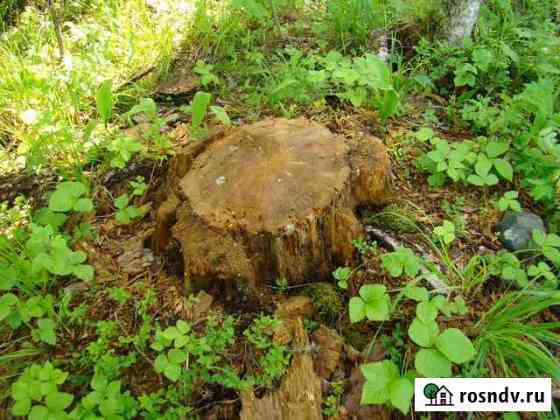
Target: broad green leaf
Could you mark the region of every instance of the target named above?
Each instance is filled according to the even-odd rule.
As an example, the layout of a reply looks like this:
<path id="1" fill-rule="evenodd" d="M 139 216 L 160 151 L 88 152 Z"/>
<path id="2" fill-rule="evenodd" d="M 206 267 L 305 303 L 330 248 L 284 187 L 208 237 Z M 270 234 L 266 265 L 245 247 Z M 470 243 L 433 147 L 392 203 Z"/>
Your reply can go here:
<path id="1" fill-rule="evenodd" d="M 203 121 L 205 116 L 212 97 L 210 93 L 200 91 L 195 94 L 192 103 L 192 123 L 193 127 L 199 127 Z"/>
<path id="2" fill-rule="evenodd" d="M 29 413 L 28 420 L 42 420 L 49 419 L 49 410 L 44 406 L 38 405 L 34 405 Z"/>
<path id="3" fill-rule="evenodd" d="M 366 315 L 365 302 L 359 297 L 352 297 L 349 302 L 349 311 L 350 319 L 352 323 L 358 322 L 364 319 Z"/>
<path id="4" fill-rule="evenodd" d="M 187 353 L 184 351 L 176 349 L 170 349 L 168 353 L 168 359 L 170 363 L 176 364 L 180 364 L 184 362 L 187 358 Z"/>
<path id="5" fill-rule="evenodd" d="M 360 367 L 363 374 L 367 381 L 376 384 L 377 388 L 382 388 L 386 387 L 393 381 L 399 377 L 399 372 L 397 367 L 395 363 L 389 360 L 383 360 L 383 361 L 365 364 Z"/>
<path id="6" fill-rule="evenodd" d="M 404 289 L 404 293 L 407 298 L 420 302 L 429 300 L 429 293 L 427 289 L 423 287 L 422 287 L 407 285 Z"/>
<path id="7" fill-rule="evenodd" d="M 366 405 L 370 404 L 372 405 L 383 404 L 387 402 L 390 398 L 389 391 L 388 387 L 379 387 L 377 383 L 368 381 L 364 383 L 362 390 L 361 404 Z"/>
<path id="8" fill-rule="evenodd" d="M 478 159 L 475 165 L 475 170 L 476 174 L 480 176 L 481 178 L 485 178 L 489 173 L 492 167 L 492 161 L 487 158 L 486 155 L 482 154 L 480 155 L 479 155 Z"/>
<path id="9" fill-rule="evenodd" d="M 433 349 L 422 349 L 416 354 L 415 361 L 415 368 L 423 377 L 434 378 L 442 377 L 444 378 L 451 377 L 452 373 L 451 362 L 447 357 L 437 350 Z"/>
<path id="10" fill-rule="evenodd" d="M 56 345 L 56 336 L 55 329 L 56 325 L 55 325 L 54 321 L 48 318 L 40 319 L 38 322 L 39 331 L 38 332 L 40 340 L 48 344 L 52 345 Z"/>
<path id="11" fill-rule="evenodd" d="M 108 384 L 108 378 L 103 373 L 97 372 L 96 372 L 93 377 L 91 381 L 91 388 L 97 391 L 104 391 L 106 388 Z"/>
<path id="12" fill-rule="evenodd" d="M 46 405 L 50 410 L 55 411 L 62 411 L 66 409 L 72 403 L 73 397 L 71 394 L 62 392 L 55 392 L 48 395 L 45 400 Z"/>
<path id="13" fill-rule="evenodd" d="M 465 336 L 463 332 L 455 328 L 451 328 L 442 332 L 437 338 L 435 344 L 436 348 L 442 352 L 448 359 L 455 363 L 461 364 L 467 362 L 475 356 L 476 352 L 470 340 Z"/>
<path id="14" fill-rule="evenodd" d="M 437 305 L 429 301 L 423 301 L 418 304 L 416 309 L 416 313 L 419 320 L 425 323 L 428 323 L 435 320 L 437 316 L 438 310 Z"/>
<path id="15" fill-rule="evenodd" d="M 389 319 L 390 311 L 390 298 L 386 295 L 379 299 L 371 301 L 366 302 L 366 315 L 369 320 L 374 321 L 383 321 Z"/>
<path id="16" fill-rule="evenodd" d="M 400 378 L 390 383 L 389 387 L 390 401 L 392 405 L 401 411 L 405 416 L 408 412 L 410 407 L 412 397 L 414 393 L 414 388 L 412 384 L 408 379 L 404 378 Z"/>
<path id="17" fill-rule="evenodd" d="M 420 141 L 424 142 L 430 140 L 433 136 L 434 138 L 434 133 L 432 129 L 427 127 L 424 127 L 414 133 L 415 137 Z"/>
<path id="18" fill-rule="evenodd" d="M 72 268 L 72 272 L 75 276 L 81 280 L 85 281 L 89 281 L 93 280 L 94 274 L 94 268 L 90 265 L 79 265 Z"/>
<path id="19" fill-rule="evenodd" d="M 97 111 L 100 117 L 106 125 L 112 117 L 112 80 L 105 80 L 100 86 L 97 92 L 96 97 L 96 101 Z"/>
<path id="20" fill-rule="evenodd" d="M 503 177 L 505 179 L 509 181 L 512 181 L 513 177 L 513 169 L 509 162 L 503 159 L 498 159 L 494 160 L 494 166 L 499 175 Z"/>
<path id="21" fill-rule="evenodd" d="M 181 368 L 179 365 L 175 364 L 168 364 L 164 369 L 163 371 L 164 375 L 172 381 L 175 382 L 178 380 L 181 374 Z"/>
<path id="22" fill-rule="evenodd" d="M 16 401 L 11 410 L 11 413 L 16 416 L 24 416 L 28 414 L 31 408 L 31 399 L 27 398 L 25 399 L 21 399 Z M 29 386 L 26 383 L 25 386 Z"/>
<path id="23" fill-rule="evenodd" d="M 231 125 L 231 121 L 227 113 L 223 107 L 215 106 L 210 106 L 210 110 L 214 113 L 217 119 L 223 124 L 228 126 Z"/>
<path id="24" fill-rule="evenodd" d="M 499 141 L 490 141 L 487 145 L 485 150 L 488 157 L 492 159 L 497 157 L 505 153 L 509 150 L 509 145 L 507 142 Z"/>
<path id="25" fill-rule="evenodd" d="M 129 203 L 129 197 L 127 193 L 120 195 L 119 197 L 114 200 L 114 203 L 116 208 L 121 210 L 127 207 Z"/>
<path id="26" fill-rule="evenodd" d="M 386 286 L 379 284 L 372 285 L 368 284 L 361 287 L 359 291 L 360 296 L 362 297 L 365 302 L 369 302 L 377 300 L 382 298 L 386 293 Z"/>
<path id="27" fill-rule="evenodd" d="M 409 327 L 408 333 L 413 342 L 423 347 L 431 347 L 434 343 L 439 333 L 439 328 L 436 322 L 432 321 L 427 323 L 422 322 L 417 318 L 415 318 Z"/>
<path id="28" fill-rule="evenodd" d="M 83 198 L 79 199 L 78 199 L 74 205 L 74 210 L 78 212 L 87 213 L 93 211 L 94 207 L 93 202 L 91 199 Z"/>

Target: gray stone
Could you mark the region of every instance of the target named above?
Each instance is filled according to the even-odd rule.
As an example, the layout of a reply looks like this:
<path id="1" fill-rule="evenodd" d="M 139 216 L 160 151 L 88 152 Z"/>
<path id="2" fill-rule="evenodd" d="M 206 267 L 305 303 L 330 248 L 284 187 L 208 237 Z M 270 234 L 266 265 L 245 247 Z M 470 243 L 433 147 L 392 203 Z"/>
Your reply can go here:
<path id="1" fill-rule="evenodd" d="M 533 230 L 539 230 L 546 233 L 545 225 L 543 221 L 538 215 L 528 212 L 513 213 L 515 212 L 506 212 L 502 220 L 497 226 L 498 237 L 503 246 L 510 251 L 517 251 L 527 249 L 531 246 L 532 234 Z"/>

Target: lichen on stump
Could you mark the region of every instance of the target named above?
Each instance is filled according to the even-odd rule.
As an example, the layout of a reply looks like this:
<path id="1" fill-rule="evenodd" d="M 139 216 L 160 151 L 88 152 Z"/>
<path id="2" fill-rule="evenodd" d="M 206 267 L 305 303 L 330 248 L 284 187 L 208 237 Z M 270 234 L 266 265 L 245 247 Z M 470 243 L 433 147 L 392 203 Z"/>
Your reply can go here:
<path id="1" fill-rule="evenodd" d="M 250 288 L 255 288 L 283 277 L 291 284 L 327 277 L 337 265 L 351 263 L 356 253 L 350 241 L 363 236 L 363 229 L 354 212 L 358 206 L 380 205 L 388 198 L 390 162 L 382 142 L 370 137 L 348 140 L 333 134 L 322 125 L 306 120 L 269 119 L 235 129 L 202 142 L 190 144 L 174 158 L 168 181 L 167 199 L 158 210 L 154 245 L 160 252 L 164 251 L 172 236 L 181 244 L 186 278 L 195 282 L 230 281 L 241 280 Z"/>

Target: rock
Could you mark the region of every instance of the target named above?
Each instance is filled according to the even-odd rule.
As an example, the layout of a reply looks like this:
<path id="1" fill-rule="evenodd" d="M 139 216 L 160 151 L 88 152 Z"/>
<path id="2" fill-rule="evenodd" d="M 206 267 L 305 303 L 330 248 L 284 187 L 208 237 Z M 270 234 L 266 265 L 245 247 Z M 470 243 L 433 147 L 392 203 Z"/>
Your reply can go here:
<path id="1" fill-rule="evenodd" d="M 277 390 L 271 392 L 260 398 L 256 398 L 252 390 L 242 391 L 241 395 L 242 405 L 240 420 L 282 420 L 286 419 L 299 420 L 322 420 L 321 401 L 321 381 L 314 371 L 312 358 L 309 352 L 304 350 L 309 347 L 309 341 L 302 321 L 298 317 L 295 321 L 293 343 L 297 350 L 294 354 L 291 365 Z"/>
<path id="2" fill-rule="evenodd" d="M 124 252 L 118 257 L 117 261 L 122 271 L 129 274 L 134 275 L 147 270 L 147 268 L 151 266 L 155 259 L 151 250 L 143 247 L 143 238 L 137 238 L 126 242 L 123 246 Z"/>
<path id="3" fill-rule="evenodd" d="M 335 330 L 329 328 L 323 325 L 322 325 L 315 331 L 314 331 L 311 337 L 312 342 L 315 343 L 318 348 L 316 352 L 314 352 L 313 357 L 315 371 L 321 379 L 328 380 L 340 363 L 341 359 L 344 342 Z"/>
<path id="4" fill-rule="evenodd" d="M 503 246 L 510 251 L 519 251 L 529 248 L 532 240 L 532 234 L 533 230 L 539 230 L 546 233 L 545 225 L 543 221 L 538 215 L 528 212 L 513 213 L 515 212 L 506 212 L 502 220 L 497 226 L 498 237 Z"/>
<path id="5" fill-rule="evenodd" d="M 325 127 L 307 120 L 269 119 L 214 136 L 202 142 L 190 143 L 173 160 L 167 182 L 169 199 L 156 217 L 157 228 L 152 241 L 161 253 L 173 236 L 180 244 L 184 260 L 185 278 L 191 279 L 195 287 L 201 288 L 217 283 L 244 284 L 246 290 L 253 291 L 279 278 L 285 278 L 291 285 L 303 283 L 312 276 L 318 280 L 329 278 L 335 267 L 352 263 L 357 254 L 351 240 L 363 237 L 363 227 L 354 214 L 356 207 L 381 205 L 387 200 L 390 190 L 390 160 L 381 141 L 374 138 L 359 138 L 348 140 L 333 134 Z"/>

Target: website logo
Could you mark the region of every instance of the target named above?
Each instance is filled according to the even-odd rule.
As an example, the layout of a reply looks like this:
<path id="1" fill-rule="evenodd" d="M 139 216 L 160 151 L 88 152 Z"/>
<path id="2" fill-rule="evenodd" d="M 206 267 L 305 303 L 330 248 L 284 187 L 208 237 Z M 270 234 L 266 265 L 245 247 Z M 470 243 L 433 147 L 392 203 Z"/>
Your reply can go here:
<path id="1" fill-rule="evenodd" d="M 552 407 L 552 384 L 550 378 L 416 378 L 415 383 L 415 411 L 420 412 L 550 412 Z"/>
<path id="2" fill-rule="evenodd" d="M 434 383 L 429 383 L 424 386 L 423 392 L 425 397 L 429 399 L 429 403 L 425 405 L 429 406 L 448 407 L 453 406 L 453 395 L 449 389 L 443 385 L 439 386 Z"/>

